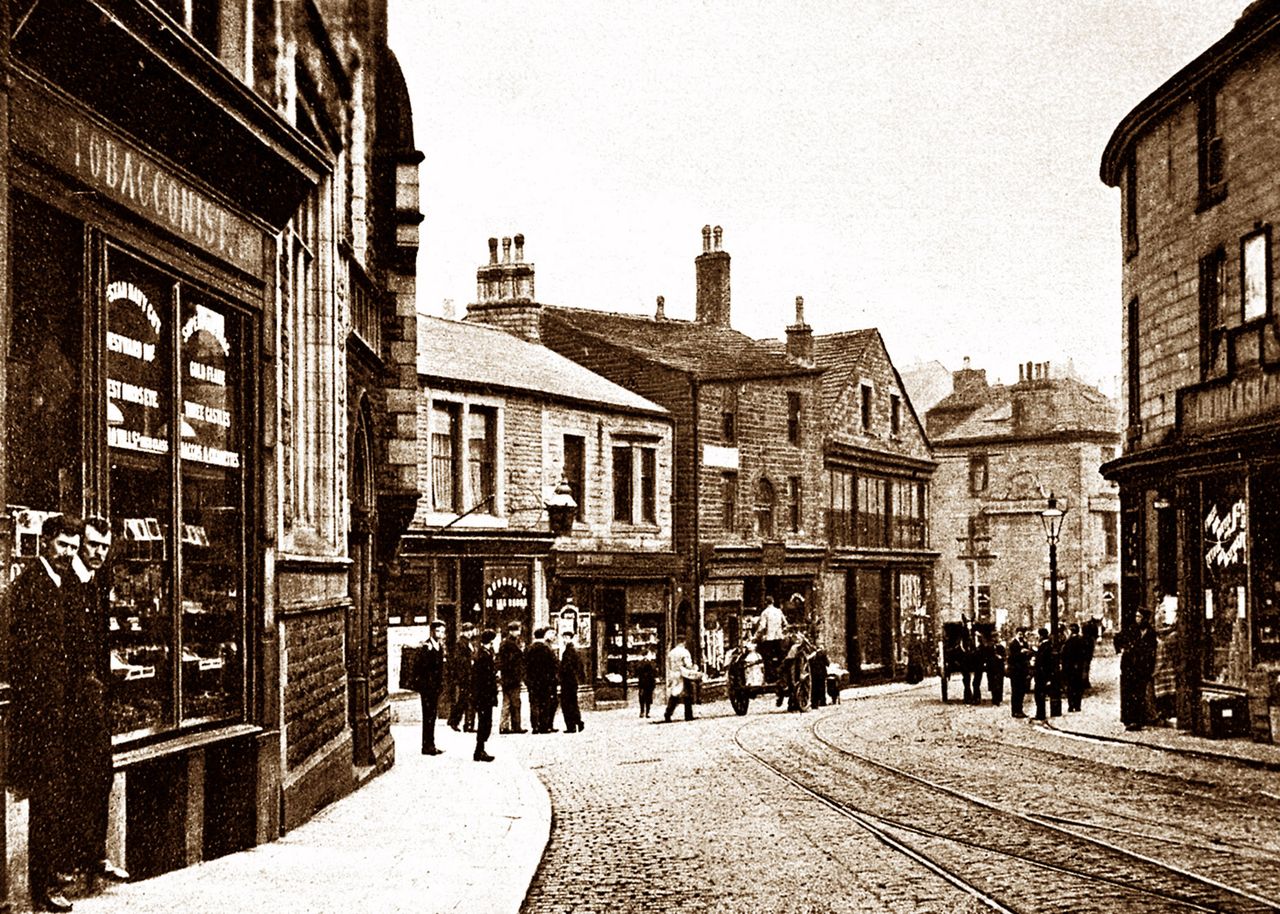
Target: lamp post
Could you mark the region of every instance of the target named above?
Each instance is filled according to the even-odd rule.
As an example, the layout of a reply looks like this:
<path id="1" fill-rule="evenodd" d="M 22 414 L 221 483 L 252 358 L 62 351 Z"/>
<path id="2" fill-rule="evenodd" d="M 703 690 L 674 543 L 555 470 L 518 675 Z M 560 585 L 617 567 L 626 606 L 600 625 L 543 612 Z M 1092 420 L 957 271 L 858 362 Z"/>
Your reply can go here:
<path id="1" fill-rule="evenodd" d="M 1065 512 L 1057 507 L 1056 499 L 1051 492 L 1047 501 L 1047 507 L 1040 515 L 1049 549 L 1050 593 L 1050 640 L 1055 652 L 1059 644 L 1058 637 L 1059 623 L 1058 612 L 1057 561 L 1057 547 Z M 1055 683 L 1050 695 L 1050 716 L 1062 716 L 1060 683 Z"/>

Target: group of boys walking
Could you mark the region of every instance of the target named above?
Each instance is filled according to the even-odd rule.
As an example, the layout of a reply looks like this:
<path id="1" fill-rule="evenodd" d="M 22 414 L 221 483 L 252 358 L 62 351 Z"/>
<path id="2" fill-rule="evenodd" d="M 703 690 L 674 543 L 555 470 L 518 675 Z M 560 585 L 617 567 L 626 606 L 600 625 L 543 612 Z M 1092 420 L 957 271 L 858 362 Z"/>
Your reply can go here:
<path id="1" fill-rule="evenodd" d="M 450 650 L 445 648 L 446 624 L 440 620 L 431 624 L 429 637 L 418 652 L 412 681 L 422 703 L 422 755 L 440 755 L 442 751 L 435 743 L 435 728 L 441 693 L 446 690 L 450 706 L 447 725 L 456 731 L 476 733 L 475 761 L 493 761 L 485 746 L 492 732 L 493 709 L 501 702 L 499 733 L 555 733 L 554 718 L 559 705 L 566 733 L 581 732 L 584 728 L 578 701 L 578 688 L 584 677 L 584 667 L 570 633 L 558 647 L 555 628 L 536 628 L 529 646 L 523 644 L 521 624 L 511 622 L 495 654 L 496 631 L 486 629 L 477 636 L 474 625 L 464 625 Z M 531 728 L 522 727 L 522 689 L 528 689 Z"/>

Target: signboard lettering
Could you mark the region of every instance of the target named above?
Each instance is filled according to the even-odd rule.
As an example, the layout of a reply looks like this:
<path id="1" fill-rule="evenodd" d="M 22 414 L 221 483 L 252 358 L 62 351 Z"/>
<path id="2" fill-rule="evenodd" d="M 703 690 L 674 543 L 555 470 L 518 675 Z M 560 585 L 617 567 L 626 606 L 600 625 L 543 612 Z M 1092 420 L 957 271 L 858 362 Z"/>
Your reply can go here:
<path id="1" fill-rule="evenodd" d="M 1246 507 L 1244 499 L 1240 499 L 1228 510 L 1220 512 L 1216 503 L 1212 506 L 1203 524 L 1207 542 L 1211 544 L 1206 553 L 1206 564 L 1211 567 L 1226 568 L 1243 560 L 1246 540 Z"/>

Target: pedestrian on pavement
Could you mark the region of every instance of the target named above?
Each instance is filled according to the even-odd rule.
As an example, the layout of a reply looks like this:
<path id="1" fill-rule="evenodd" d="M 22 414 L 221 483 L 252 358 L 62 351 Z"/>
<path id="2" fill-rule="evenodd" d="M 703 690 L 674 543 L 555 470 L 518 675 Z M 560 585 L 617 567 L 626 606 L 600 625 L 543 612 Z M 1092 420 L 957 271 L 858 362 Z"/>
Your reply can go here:
<path id="1" fill-rule="evenodd" d="M 772 681 L 780 676 L 779 668 L 785 654 L 784 645 L 786 619 L 782 609 L 776 605 L 772 596 L 767 596 L 757 623 L 757 650 L 765 664 L 766 681 Z"/>
<path id="2" fill-rule="evenodd" d="M 1040 628 L 1038 634 L 1039 638 L 1035 654 L 1035 686 L 1036 720 L 1043 721 L 1047 720 L 1046 709 L 1046 701 L 1055 694 L 1058 684 L 1059 671 L 1057 650 L 1051 639 L 1048 629 Z"/>
<path id="3" fill-rule="evenodd" d="M 522 642 L 522 628 L 520 622 L 510 622 L 499 650 L 498 663 L 502 687 L 502 704 L 499 727 L 499 733 L 526 733 L 526 729 L 522 727 L 521 714 L 521 694 L 525 673 L 525 653 Z"/>
<path id="4" fill-rule="evenodd" d="M 1156 659 L 1157 637 L 1145 610 L 1139 609 L 1135 611 L 1132 624 L 1119 632 L 1115 639 L 1115 648 L 1121 652 L 1120 675 L 1121 719 L 1126 730 L 1134 731 L 1143 729 L 1147 722 L 1147 692 L 1153 677 Z"/>
<path id="5" fill-rule="evenodd" d="M 681 638 L 668 652 L 666 675 L 667 701 L 663 720 L 670 723 L 675 709 L 682 702 L 684 706 L 684 717 L 686 721 L 693 720 L 693 690 L 692 683 L 701 676 L 685 643 L 685 639 Z"/>
<path id="6" fill-rule="evenodd" d="M 413 683 L 420 696 L 422 716 L 421 754 L 433 756 L 441 754 L 443 750 L 437 748 L 435 740 L 435 728 L 445 663 L 444 639 L 446 627 L 444 621 L 436 620 L 430 624 L 428 637 L 416 656 Z"/>
<path id="7" fill-rule="evenodd" d="M 73 867 L 97 881 L 123 882 L 129 878 L 127 873 L 107 858 L 108 802 L 114 776 L 106 684 L 110 683 L 110 661 L 108 596 L 110 588 L 109 571 L 103 571 L 112 545 L 112 528 L 105 518 L 93 516 L 85 519 L 78 553 L 72 560 L 73 578 L 67 582 L 70 611 L 67 618 L 67 638 L 69 730 L 74 736 L 67 758 L 69 784 L 73 792 L 73 820 L 69 823 Z"/>
<path id="8" fill-rule="evenodd" d="M 485 744 L 492 731 L 493 709 L 498 703 L 497 673 L 492 644 L 497 635 L 493 630 L 487 629 L 482 632 L 472 666 L 473 679 L 471 692 L 476 718 L 475 724 L 476 742 L 473 760 L 491 762 L 494 757 L 485 751 Z"/>
<path id="9" fill-rule="evenodd" d="M 448 658 L 446 669 L 451 706 L 447 722 L 449 727 L 457 731 L 461 722 L 464 732 L 474 731 L 475 711 L 472 699 L 472 669 L 475 652 L 472 642 L 474 635 L 474 627 L 467 623 L 463 627 Z"/>
<path id="10" fill-rule="evenodd" d="M 1025 695 L 1028 687 L 1030 668 L 1030 650 L 1026 640 L 1027 628 L 1019 627 L 1009 645 L 1007 656 L 1007 665 L 1011 703 L 1011 716 L 1015 718 L 1025 718 L 1024 705 Z"/>
<path id="11" fill-rule="evenodd" d="M 1083 683 L 1086 690 L 1091 686 L 1090 678 L 1092 665 L 1101 631 L 1101 619 L 1092 616 L 1081 625 L 1081 633 L 1086 645 L 1086 657 Z"/>
<path id="12" fill-rule="evenodd" d="M 530 729 L 535 734 L 550 732 L 551 724 L 549 712 L 554 706 L 555 680 L 558 674 L 555 650 L 544 641 L 548 629 L 540 627 L 533 631 L 533 639 L 525 653 L 525 680 L 529 695 L 530 717 Z M 548 703 L 548 685 L 552 697 Z"/>
<path id="13" fill-rule="evenodd" d="M 17 577 L 10 590 L 13 716 L 12 739 L 9 755 L 9 786 L 28 797 L 28 877 L 33 904 L 42 911 L 70 911 L 73 905 L 62 892 L 72 881 L 74 842 L 71 825 L 76 797 L 68 757 L 77 736 L 71 728 L 71 702 L 76 696 L 69 679 L 72 671 L 68 655 L 69 631 L 74 632 L 74 622 L 69 626 L 78 597 L 72 561 L 80 547 L 83 526 L 78 519 L 53 514 L 42 523 L 40 556 Z"/>
<path id="14" fill-rule="evenodd" d="M 657 669 L 652 659 L 645 657 L 634 667 L 637 680 L 639 704 L 639 715 L 643 718 L 649 718 L 656 685 Z"/>
<path id="15" fill-rule="evenodd" d="M 584 728 L 578 698 L 578 688 L 584 677 L 583 666 L 574 642 L 573 632 L 565 632 L 563 636 L 563 646 L 559 663 L 559 681 L 561 710 L 566 733 L 581 732 Z"/>
<path id="16" fill-rule="evenodd" d="M 829 664 L 829 659 L 824 647 L 819 643 L 809 661 L 810 668 L 811 706 L 816 707 L 826 706 L 827 701 L 827 680 Z"/>
<path id="17" fill-rule="evenodd" d="M 985 657 L 983 649 L 982 634 L 975 626 L 972 620 L 965 619 L 962 615 L 965 627 L 965 633 L 966 664 L 964 669 L 967 674 L 967 682 L 965 694 L 967 703 L 980 704 L 981 700 L 981 687 L 985 665 Z"/>
<path id="18" fill-rule="evenodd" d="M 998 706 L 1002 703 L 1004 688 L 1006 650 L 1002 642 L 992 633 L 985 633 L 984 638 L 984 648 L 983 653 L 989 690 L 991 694 L 991 705 Z"/>
<path id="19" fill-rule="evenodd" d="M 1069 633 L 1062 647 L 1061 662 L 1062 678 L 1066 693 L 1068 712 L 1081 712 L 1087 659 L 1087 644 L 1080 630 L 1079 624 L 1072 622 L 1069 627 Z"/>
<path id="20" fill-rule="evenodd" d="M 1161 614 L 1155 627 L 1157 639 L 1156 656 L 1152 683 L 1153 701 L 1153 722 L 1159 725 L 1167 725 L 1171 718 L 1176 718 L 1177 665 L 1180 653 L 1180 642 L 1178 630 L 1174 621 L 1168 619 Z"/>

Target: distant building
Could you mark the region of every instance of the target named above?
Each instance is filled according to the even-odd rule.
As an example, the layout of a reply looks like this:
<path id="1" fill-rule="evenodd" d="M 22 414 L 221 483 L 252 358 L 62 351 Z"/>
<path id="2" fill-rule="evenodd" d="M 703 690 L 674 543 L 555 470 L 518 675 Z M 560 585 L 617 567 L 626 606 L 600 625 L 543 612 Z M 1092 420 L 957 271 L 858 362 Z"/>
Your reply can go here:
<path id="1" fill-rule="evenodd" d="M 695 258 L 696 320 L 669 319 L 661 297 L 654 317 L 540 305 L 532 294 L 533 265 L 512 266 L 509 283 L 469 308 L 468 320 L 481 320 L 545 344 L 667 408 L 675 421 L 674 538 L 682 561 L 674 623 L 691 637 L 713 684 L 723 672 L 726 653 L 751 629 L 766 598 L 774 598 L 792 623 L 816 630 L 837 662 L 852 660 L 853 671 L 892 676 L 904 662 L 902 604 L 913 621 L 929 599 L 933 556 L 927 545 L 927 478 L 932 469 L 920 426 L 876 331 L 814 337 L 799 305 L 785 343 L 755 340 L 731 328 L 729 259 L 719 229 L 704 228 L 702 253 Z M 842 531 L 833 554 L 827 535 L 832 517 Z"/>
<path id="2" fill-rule="evenodd" d="M 1275 445 L 1280 429 L 1280 335 L 1274 293 L 1273 221 L 1280 212 L 1280 189 L 1274 165 L 1280 155 L 1280 139 L 1271 125 L 1280 114 L 1280 2 L 1261 0 L 1246 7 L 1231 31 L 1156 89 L 1120 122 L 1102 154 L 1101 178 L 1119 190 L 1123 265 L 1125 446 L 1123 456 L 1103 469 L 1120 484 L 1123 529 L 1121 602 L 1127 622 L 1137 608 L 1155 609 L 1159 624 L 1180 634 L 1177 725 L 1205 732 L 1247 731 L 1250 716 L 1257 736 L 1269 735 L 1280 697 L 1280 465 Z"/>
<path id="3" fill-rule="evenodd" d="M 535 627 L 548 626 L 575 633 L 595 695 L 605 700 L 625 697 L 635 664 L 643 657 L 660 662 L 669 640 L 672 602 L 678 567 L 672 547 L 673 427 L 666 410 L 544 347 L 481 324 L 424 318 L 420 353 L 419 474 L 422 497 L 399 547 L 398 572 L 391 584 L 390 602 L 404 620 L 444 620 L 450 640 L 465 623 L 505 633 L 508 622 L 521 622 L 526 638 Z M 481 269 L 510 279 L 510 271 Z"/>
<path id="4" fill-rule="evenodd" d="M 920 415 L 924 415 L 938 402 L 950 394 L 952 390 L 952 374 L 941 362 L 934 360 L 926 362 L 919 362 L 900 370 L 902 381 L 911 402 Z"/>
<path id="5" fill-rule="evenodd" d="M 929 437 L 938 466 L 931 514 L 935 546 L 942 555 L 937 567 L 937 601 L 944 618 L 954 620 L 962 616 L 1003 625 L 1036 627 L 1048 624 L 1050 595 L 1048 549 L 1041 518 L 1050 495 L 1067 511 L 1058 548 L 1059 620 L 1108 618 L 1115 605 L 1118 582 L 1118 500 L 1115 487 L 1101 477 L 1098 467 L 1116 456 L 1120 440 L 1115 409 L 1101 392 L 1074 379 L 1053 377 L 1048 363 L 1020 365 L 1017 385 L 989 385 L 984 370 L 967 367 L 954 373 L 953 392 L 925 414 Z"/>

